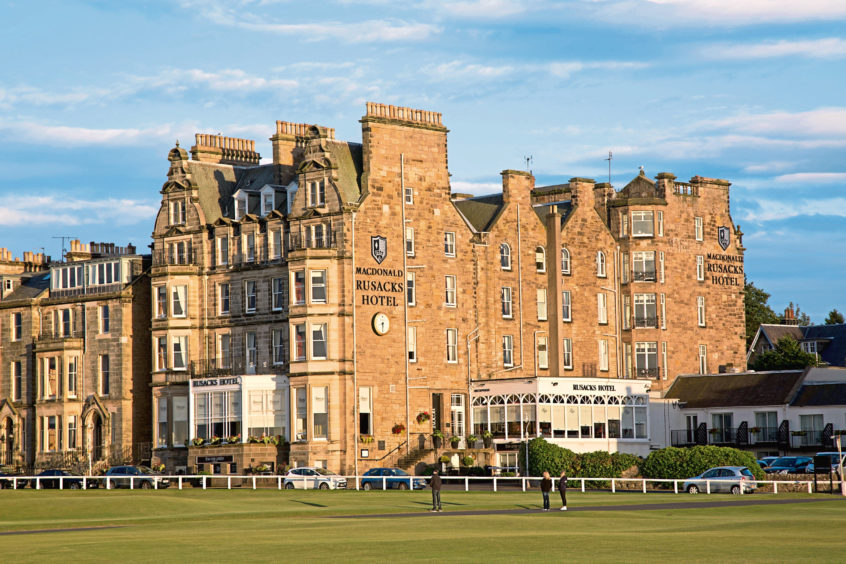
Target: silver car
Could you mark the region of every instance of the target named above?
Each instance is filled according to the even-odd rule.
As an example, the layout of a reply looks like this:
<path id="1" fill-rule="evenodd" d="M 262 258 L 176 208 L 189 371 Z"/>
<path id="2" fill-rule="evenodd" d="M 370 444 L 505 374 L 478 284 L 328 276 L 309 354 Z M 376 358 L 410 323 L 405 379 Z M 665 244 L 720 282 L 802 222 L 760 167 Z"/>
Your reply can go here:
<path id="1" fill-rule="evenodd" d="M 286 475 L 284 481 L 284 485 L 285 489 L 319 489 L 323 490 L 334 489 L 345 489 L 347 486 L 347 481 L 344 477 L 319 467 L 302 467 L 290 470 Z"/>
<path id="2" fill-rule="evenodd" d="M 695 477 L 689 479 L 684 482 L 683 489 L 691 494 L 709 491 L 710 486 L 710 493 L 721 492 L 736 494 L 741 494 L 741 486 L 744 493 L 753 493 L 757 487 L 753 473 L 747 467 L 733 466 L 712 468 Z"/>

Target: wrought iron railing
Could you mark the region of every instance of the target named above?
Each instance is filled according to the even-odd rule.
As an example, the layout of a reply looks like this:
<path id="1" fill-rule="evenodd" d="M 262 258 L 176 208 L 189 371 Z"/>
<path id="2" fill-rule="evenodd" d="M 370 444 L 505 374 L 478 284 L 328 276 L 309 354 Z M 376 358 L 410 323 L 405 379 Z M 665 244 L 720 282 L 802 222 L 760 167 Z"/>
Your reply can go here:
<path id="1" fill-rule="evenodd" d="M 658 316 L 634 316 L 634 328 L 658 328 Z"/>
<path id="2" fill-rule="evenodd" d="M 167 250 L 159 249 L 153 251 L 153 265 L 156 266 L 190 265 L 194 266 L 200 264 L 200 253 L 195 249 L 191 248 L 181 252 L 171 249 Z"/>
<path id="3" fill-rule="evenodd" d="M 651 270 L 635 271 L 633 272 L 632 279 L 637 282 L 654 282 L 656 279 L 656 270 L 652 269 Z"/>
<path id="4" fill-rule="evenodd" d="M 650 378 L 655 379 L 659 378 L 660 374 L 660 367 L 651 367 L 649 368 L 636 368 L 635 371 L 636 377 L 641 378 Z"/>

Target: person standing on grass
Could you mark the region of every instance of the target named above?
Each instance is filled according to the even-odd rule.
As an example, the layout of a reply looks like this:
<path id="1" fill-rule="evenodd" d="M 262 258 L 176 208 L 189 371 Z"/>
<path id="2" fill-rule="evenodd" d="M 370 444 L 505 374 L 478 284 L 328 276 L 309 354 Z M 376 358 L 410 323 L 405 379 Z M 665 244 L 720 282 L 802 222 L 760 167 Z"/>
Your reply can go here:
<path id="1" fill-rule="evenodd" d="M 561 474 L 558 486 L 558 489 L 561 497 L 562 503 L 561 511 L 567 511 L 566 493 L 567 485 L 567 480 L 566 471 L 562 471 Z"/>
<path id="2" fill-rule="evenodd" d="M 548 472 L 543 472 L 543 477 L 540 483 L 540 486 L 543 497 L 543 511 L 549 511 L 550 505 L 549 495 L 552 488 L 552 481 Z"/>
<path id="3" fill-rule="evenodd" d="M 442 481 L 436 469 L 432 475 L 429 484 L 432 490 L 432 512 L 436 511 L 441 512 L 442 510 L 440 492 L 441 494 Z"/>

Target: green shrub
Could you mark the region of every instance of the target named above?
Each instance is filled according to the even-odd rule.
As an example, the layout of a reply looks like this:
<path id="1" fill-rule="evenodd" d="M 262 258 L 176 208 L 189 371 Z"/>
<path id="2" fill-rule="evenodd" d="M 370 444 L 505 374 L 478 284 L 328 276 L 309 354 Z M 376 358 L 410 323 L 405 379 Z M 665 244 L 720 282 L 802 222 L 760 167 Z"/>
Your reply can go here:
<path id="1" fill-rule="evenodd" d="M 670 447 L 652 452 L 643 462 L 640 466 L 641 473 L 645 478 L 664 479 L 685 479 L 696 476 L 709 469 L 716 466 L 745 466 L 749 468 L 757 479 L 764 479 L 765 475 L 752 454 L 748 452 L 728 447 L 704 446 L 698 446 L 687 448 Z"/>
<path id="2" fill-rule="evenodd" d="M 542 438 L 536 438 L 529 442 L 529 476 L 540 476 L 545 470 L 553 476 L 559 476 L 563 470 L 569 476 L 603 478 L 620 477 L 624 471 L 639 464 L 641 459 L 634 455 L 622 453 L 609 453 L 605 451 L 600 451 L 578 454 L 567 449 L 548 442 Z M 520 449 L 519 460 L 521 467 L 525 464 L 525 442 Z M 597 487 L 603 487 L 602 483 L 593 483 Z"/>

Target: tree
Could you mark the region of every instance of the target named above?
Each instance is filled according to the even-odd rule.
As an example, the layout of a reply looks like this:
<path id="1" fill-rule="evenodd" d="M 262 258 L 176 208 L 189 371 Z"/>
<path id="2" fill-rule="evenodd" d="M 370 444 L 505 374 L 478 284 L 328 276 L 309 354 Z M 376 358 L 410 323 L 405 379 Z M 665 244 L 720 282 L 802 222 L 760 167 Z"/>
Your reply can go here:
<path id="1" fill-rule="evenodd" d="M 746 324 L 746 334 L 747 346 L 751 345 L 758 328 L 762 324 L 773 324 L 779 322 L 779 318 L 767 303 L 770 294 L 761 289 L 756 287 L 753 282 L 747 281 L 744 288 L 744 297 Z"/>
<path id="2" fill-rule="evenodd" d="M 831 310 L 825 320 L 826 325 L 840 324 L 844 324 L 844 317 L 842 313 L 840 313 L 836 308 Z"/>
<path id="3" fill-rule="evenodd" d="M 817 363 L 816 355 L 802 351 L 798 341 L 792 337 L 787 335 L 778 340 L 774 349 L 759 354 L 754 364 L 753 369 L 758 371 L 769 370 L 778 370 L 801 369 L 811 366 L 815 366 Z"/>

